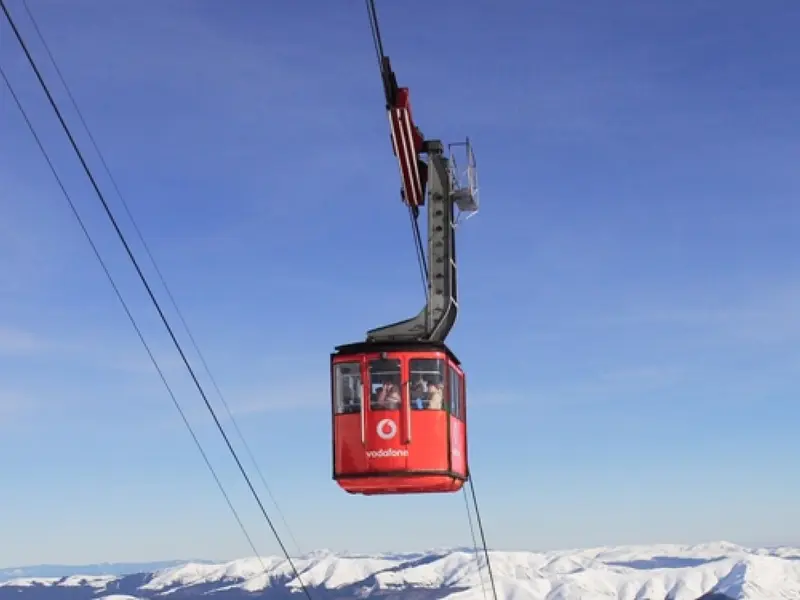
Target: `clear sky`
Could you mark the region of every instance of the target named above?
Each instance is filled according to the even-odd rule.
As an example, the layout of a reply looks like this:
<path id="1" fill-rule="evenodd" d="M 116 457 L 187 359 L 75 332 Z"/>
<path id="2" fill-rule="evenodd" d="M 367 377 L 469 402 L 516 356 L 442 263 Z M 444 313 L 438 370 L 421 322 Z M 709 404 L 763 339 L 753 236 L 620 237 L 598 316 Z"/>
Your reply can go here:
<path id="1" fill-rule="evenodd" d="M 800 5 L 789 0 L 758 4 L 745 1 L 572 3 L 545 1 L 402 3 L 378 2 L 385 43 L 402 84 L 410 85 L 416 118 L 426 135 L 454 142 L 471 135 L 481 171 L 482 211 L 459 232 L 461 314 L 449 342 L 468 372 L 472 469 L 490 546 L 508 549 L 539 549 L 607 544 L 728 540 L 746 544 L 800 543 L 797 374 L 800 370 L 800 172 L 797 168 L 800 133 L 800 41 L 796 34 Z M 334 345 L 361 339 L 366 329 L 417 313 L 422 298 L 407 215 L 402 205 L 366 12 L 363 2 L 206 0 L 137 3 L 63 0 L 28 0 L 38 22 L 302 549 L 405 550 L 471 543 L 462 496 L 349 497 L 331 481 L 328 359 Z M 199 557 L 227 559 L 251 553 L 87 244 L 6 89 L 0 93 L 0 533 L 0 565 Z M 5 22 L 0 29 L 0 58 L 60 170 L 263 555 L 279 551 L 191 384 Z M 134 234 L 18 0 L 10 6 L 125 229 Z M 267 494 L 263 495 L 290 548 L 294 548 Z"/>

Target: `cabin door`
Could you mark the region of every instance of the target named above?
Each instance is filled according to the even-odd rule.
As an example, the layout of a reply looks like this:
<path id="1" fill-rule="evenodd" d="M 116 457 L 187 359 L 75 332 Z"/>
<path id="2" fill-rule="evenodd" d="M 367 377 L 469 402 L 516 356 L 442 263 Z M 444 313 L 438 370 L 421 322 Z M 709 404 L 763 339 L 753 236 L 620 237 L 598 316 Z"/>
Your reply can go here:
<path id="1" fill-rule="evenodd" d="M 369 360 L 368 367 L 369 378 L 368 399 L 365 415 L 365 436 L 368 470 L 372 472 L 385 472 L 406 471 L 409 452 L 408 443 L 408 402 L 406 388 L 407 375 L 401 358 L 390 354 L 385 358 L 374 358 Z"/>

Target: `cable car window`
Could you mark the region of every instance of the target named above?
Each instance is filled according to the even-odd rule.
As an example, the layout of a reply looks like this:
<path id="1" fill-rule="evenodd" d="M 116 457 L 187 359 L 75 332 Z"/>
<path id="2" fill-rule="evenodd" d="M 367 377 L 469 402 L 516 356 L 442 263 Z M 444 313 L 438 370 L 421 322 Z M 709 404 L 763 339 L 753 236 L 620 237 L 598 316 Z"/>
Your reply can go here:
<path id="1" fill-rule="evenodd" d="M 370 361 L 371 406 L 371 410 L 399 410 L 401 403 L 401 378 L 400 359 L 377 359 Z"/>
<path id="2" fill-rule="evenodd" d="M 360 412 L 363 389 L 359 362 L 352 362 L 350 363 L 340 363 L 335 365 L 335 410 L 336 414 L 348 414 Z"/>
<path id="3" fill-rule="evenodd" d="M 442 359 L 411 359 L 409 367 L 410 375 L 410 399 L 412 409 L 441 410 L 445 408 L 443 401 L 444 395 L 444 381 L 445 365 Z"/>
<path id="4" fill-rule="evenodd" d="M 459 400 L 459 419 L 466 421 L 466 389 L 464 383 L 464 374 L 458 374 L 458 380 L 460 389 Z"/>
<path id="5" fill-rule="evenodd" d="M 460 377 L 456 370 L 451 368 L 449 371 L 450 395 L 449 393 L 450 405 L 450 413 L 458 419 L 463 419 L 463 413 L 461 401 L 461 382 Z"/>

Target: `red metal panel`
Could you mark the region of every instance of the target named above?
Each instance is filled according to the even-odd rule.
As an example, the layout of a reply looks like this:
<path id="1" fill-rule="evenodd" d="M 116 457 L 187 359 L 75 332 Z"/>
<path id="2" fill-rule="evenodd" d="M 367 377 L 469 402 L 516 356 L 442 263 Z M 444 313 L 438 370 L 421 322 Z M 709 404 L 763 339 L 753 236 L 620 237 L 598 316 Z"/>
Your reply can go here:
<path id="1" fill-rule="evenodd" d="M 421 493 L 446 493 L 459 491 L 463 487 L 464 481 L 447 475 L 412 475 L 403 476 L 390 476 L 370 478 L 362 478 L 340 479 L 336 482 L 346 491 L 354 494 L 377 495 Z"/>
<path id="2" fill-rule="evenodd" d="M 365 367 L 362 371 L 363 385 L 364 434 L 362 442 L 362 414 L 342 414 L 334 416 L 334 474 L 339 485 L 349 493 L 372 494 L 435 493 L 458 491 L 465 482 L 448 474 L 448 447 L 462 456 L 452 463 L 455 474 L 466 477 L 466 441 L 464 424 L 453 417 L 450 428 L 451 437 L 448 441 L 447 410 L 411 410 L 406 384 L 402 386 L 402 408 L 398 410 L 374 410 L 370 406 L 368 371 Z M 446 354 L 439 352 L 390 352 L 384 358 L 401 359 L 401 371 L 404 383 L 409 378 L 408 361 L 412 358 L 431 358 L 446 359 Z M 361 361 L 363 365 L 381 356 L 376 353 L 336 357 L 333 363 Z"/>
<path id="3" fill-rule="evenodd" d="M 393 147 L 399 163 L 405 202 L 411 206 L 417 207 L 424 205 L 424 198 L 422 190 L 422 182 L 418 164 L 418 155 L 422 148 L 423 141 L 413 122 L 408 88 L 400 88 L 397 93 L 396 102 L 388 111 Z"/>
<path id="4" fill-rule="evenodd" d="M 451 445 L 452 471 L 458 474 L 466 477 L 467 473 L 467 461 L 466 448 L 467 444 L 465 423 L 456 417 L 450 416 L 450 435 Z"/>

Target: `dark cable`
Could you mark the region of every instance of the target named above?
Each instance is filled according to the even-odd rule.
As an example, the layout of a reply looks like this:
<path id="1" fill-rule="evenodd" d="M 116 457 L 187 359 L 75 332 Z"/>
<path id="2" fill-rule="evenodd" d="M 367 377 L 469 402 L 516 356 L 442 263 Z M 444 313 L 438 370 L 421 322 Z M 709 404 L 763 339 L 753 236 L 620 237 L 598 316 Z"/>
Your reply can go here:
<path id="1" fill-rule="evenodd" d="M 98 249 L 91 236 L 72 199 L 66 189 L 51 160 L 3 69 L 0 63 L 0 73 L 27 125 L 72 211 L 123 308 L 128 318 L 136 332 L 150 359 L 191 436 L 245 537 L 250 547 L 261 564 L 262 568 L 266 570 L 264 563 L 238 513 L 233 505 L 218 476 L 166 378 L 142 333 Z"/>
<path id="2" fill-rule="evenodd" d="M 472 517 L 469 504 L 469 499 L 466 488 L 462 488 L 468 520 L 473 547 L 477 565 L 477 569 L 481 584 L 483 596 L 485 600 L 487 596 L 485 582 L 482 572 L 478 545 L 475 534 Z"/>
<path id="3" fill-rule="evenodd" d="M 473 477 L 471 473 L 468 474 L 468 484 L 470 488 L 476 515 L 476 520 L 478 524 L 488 571 L 494 600 L 497 600 L 497 592 L 492 570 L 490 558 L 484 531 L 479 509 L 473 481 Z"/>
<path id="4" fill-rule="evenodd" d="M 429 293 L 428 286 L 429 274 L 419 226 L 419 222 L 413 213 L 413 209 L 409 205 L 409 212 L 415 244 L 415 248 L 420 269 L 423 286 L 427 302 Z M 383 75 L 383 64 L 384 52 L 374 0 L 365 0 L 370 20 L 371 31 L 380 69 Z M 491 584 L 494 600 L 498 598 L 484 533 L 471 476 L 468 481 L 471 491 L 476 514 L 476 519 L 478 523 Z M 467 507 L 470 528 L 477 559 L 477 548 L 472 521 L 469 509 L 469 502 L 465 491 L 464 496 Z M 481 575 L 481 582 L 485 596 L 486 591 L 484 585 L 483 577 Z M 478 568 L 480 576 L 480 563 Z"/>
<path id="5" fill-rule="evenodd" d="M 412 228 L 412 232 L 415 242 L 415 250 L 420 269 L 423 288 L 427 304 L 429 298 L 428 271 L 425 256 L 424 247 L 422 243 L 418 220 L 414 213 L 413 208 L 409 205 L 409 214 Z M 382 79 L 385 81 L 384 65 L 383 60 L 385 56 L 375 4 L 374 0 L 365 0 L 370 22 L 370 27 L 377 58 L 378 64 Z M 386 96 L 387 103 L 391 103 L 393 99 Z"/>
<path id="6" fill-rule="evenodd" d="M 378 19 L 375 6 L 374 0 L 365 0 L 370 21 L 370 26 L 378 60 L 379 67 L 382 73 L 383 71 L 383 59 L 385 56 L 380 32 Z"/>
<path id="7" fill-rule="evenodd" d="M 412 226 L 412 231 L 415 241 L 415 248 L 420 269 L 425 296 L 427 302 L 429 292 L 428 285 L 429 275 L 418 220 L 413 213 L 413 209 L 409 205 L 409 214 Z M 371 31 L 380 69 L 383 76 L 383 64 L 384 52 L 374 0 L 365 0 L 370 20 Z M 472 479 L 471 474 L 468 481 L 470 487 L 481 537 L 494 599 L 497 600 L 497 593 L 487 546 Z M 477 548 L 467 494 L 465 489 L 464 495 L 472 538 L 477 557 Z M 486 592 L 483 578 L 480 574 L 480 564 L 478 561 L 478 569 L 484 596 Z"/>
<path id="8" fill-rule="evenodd" d="M 41 74 L 6 6 L 5 0 L 0 0 L 0 5 L 9 23 L 56 115 L 118 236 L 163 323 L 216 425 L 269 526 L 307 597 L 311 600 L 311 595 L 302 580 L 297 569 L 256 491 L 239 458 L 206 395 L 199 381 L 156 298 L 112 212 L 94 177 L 91 172 Z"/>
<path id="9" fill-rule="evenodd" d="M 169 299 L 179 318 L 201 362 L 243 445 L 278 513 L 298 552 L 302 553 L 298 544 L 264 476 L 262 471 L 242 433 L 237 421 L 234 416 L 195 339 L 188 324 L 173 295 L 135 219 L 94 137 L 91 132 L 77 103 L 30 9 L 26 0 L 21 1 L 38 36 L 41 41 L 68 96 L 117 194 L 131 223 L 163 286 Z"/>
<path id="10" fill-rule="evenodd" d="M 412 233 L 415 243 L 415 248 L 421 279 L 423 289 L 427 304 L 429 296 L 428 271 L 424 252 L 424 248 L 422 244 L 418 221 L 413 214 L 413 209 L 409 206 L 409 213 L 412 229 Z"/>
<path id="11" fill-rule="evenodd" d="M 414 237 L 415 237 L 418 255 L 420 261 L 420 265 L 425 281 L 428 281 L 428 269 L 420 228 L 418 218 L 412 218 L 412 225 L 414 229 Z"/>

